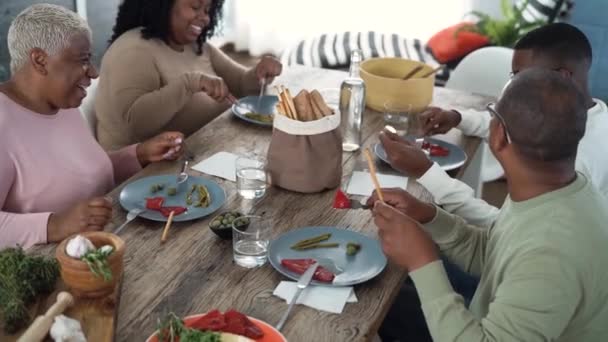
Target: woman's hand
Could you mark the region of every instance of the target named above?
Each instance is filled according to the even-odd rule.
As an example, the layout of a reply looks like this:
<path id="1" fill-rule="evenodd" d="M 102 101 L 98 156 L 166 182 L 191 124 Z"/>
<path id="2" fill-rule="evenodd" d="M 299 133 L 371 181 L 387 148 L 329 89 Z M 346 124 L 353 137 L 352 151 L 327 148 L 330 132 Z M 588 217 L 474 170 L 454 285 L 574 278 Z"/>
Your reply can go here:
<path id="1" fill-rule="evenodd" d="M 226 84 L 222 78 L 214 76 L 204 75 L 200 75 L 200 90 L 204 92 L 216 101 L 219 102 L 227 101 L 230 103 L 236 102 L 236 98 L 231 94 Z"/>
<path id="2" fill-rule="evenodd" d="M 101 231 L 111 219 L 112 215 L 112 202 L 106 198 L 100 197 L 80 202 L 73 207 L 65 211 L 59 213 L 55 213 L 50 216 L 47 225 L 47 238 L 48 242 L 58 242 L 74 234 L 87 231 Z"/>
<path id="3" fill-rule="evenodd" d="M 255 74 L 259 82 L 264 79 L 266 84 L 271 84 L 275 77 L 280 75 L 282 71 L 282 64 L 275 57 L 269 56 L 264 56 L 258 63 L 255 68 Z"/>
<path id="4" fill-rule="evenodd" d="M 138 145 L 136 149 L 137 157 L 143 168 L 150 163 L 166 160 L 176 160 L 184 153 L 183 145 L 184 135 L 180 132 L 164 132 Z"/>

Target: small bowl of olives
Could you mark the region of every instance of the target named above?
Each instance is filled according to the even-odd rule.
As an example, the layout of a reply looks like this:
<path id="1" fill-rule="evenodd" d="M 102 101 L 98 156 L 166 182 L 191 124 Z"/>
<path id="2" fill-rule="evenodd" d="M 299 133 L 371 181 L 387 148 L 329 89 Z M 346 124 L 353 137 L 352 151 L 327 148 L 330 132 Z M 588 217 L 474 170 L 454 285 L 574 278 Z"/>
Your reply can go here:
<path id="1" fill-rule="evenodd" d="M 242 230 L 246 230 L 249 224 L 249 218 L 243 216 L 240 212 L 234 211 L 230 211 L 221 213 L 212 219 L 209 224 L 209 228 L 219 237 L 223 239 L 232 239 L 232 229 L 233 223 Z"/>

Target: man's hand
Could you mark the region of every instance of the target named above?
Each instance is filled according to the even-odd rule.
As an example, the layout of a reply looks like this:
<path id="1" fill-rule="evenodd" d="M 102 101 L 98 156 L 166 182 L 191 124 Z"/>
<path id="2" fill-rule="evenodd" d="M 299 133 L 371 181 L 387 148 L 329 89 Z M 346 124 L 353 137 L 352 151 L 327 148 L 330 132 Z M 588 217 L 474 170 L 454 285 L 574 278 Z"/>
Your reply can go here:
<path id="1" fill-rule="evenodd" d="M 432 240 L 416 221 L 394 208 L 380 201 L 375 203 L 373 211 L 374 215 L 374 220 L 378 228 L 378 232 L 383 251 L 388 258 L 396 264 L 409 272 L 414 271 L 426 265 L 440 259 L 435 245 Z"/>
<path id="2" fill-rule="evenodd" d="M 394 168 L 405 174 L 418 178 L 425 174 L 431 167 L 433 163 L 423 151 L 414 144 L 389 131 L 386 130 L 381 132 L 379 138 L 385 150 L 390 163 Z"/>
<path id="3" fill-rule="evenodd" d="M 433 220 L 436 215 L 436 207 L 430 203 L 422 202 L 404 190 L 399 188 L 386 188 L 381 189 L 385 202 L 389 205 L 418 222 L 424 224 Z M 376 191 L 375 190 L 367 201 L 368 206 L 373 207 L 376 202 L 380 200 Z"/>
<path id="4" fill-rule="evenodd" d="M 419 119 L 422 125 L 423 131 L 425 135 L 444 134 L 459 125 L 462 119 L 460 114 L 454 110 L 449 111 L 436 107 L 429 107 L 421 114 Z"/>

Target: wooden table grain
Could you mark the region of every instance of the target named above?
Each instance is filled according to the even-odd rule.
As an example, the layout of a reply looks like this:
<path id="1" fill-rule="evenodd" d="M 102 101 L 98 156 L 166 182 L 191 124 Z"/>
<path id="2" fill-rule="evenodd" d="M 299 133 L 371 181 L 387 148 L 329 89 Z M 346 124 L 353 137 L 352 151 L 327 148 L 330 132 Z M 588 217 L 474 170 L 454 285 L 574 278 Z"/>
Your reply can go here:
<path id="1" fill-rule="evenodd" d="M 138 218 L 122 231 L 121 236 L 126 242 L 125 268 L 116 334 L 116 341 L 141 341 L 155 330 L 157 318 L 170 310 L 181 316 L 205 312 L 212 309 L 228 310 L 232 308 L 275 325 L 287 307 L 285 302 L 272 295 L 273 290 L 284 278 L 268 264 L 256 269 L 247 269 L 236 266 L 232 260 L 232 245 L 230 241 L 221 240 L 208 229 L 209 218 L 188 222 L 174 223 L 166 243 L 159 245 L 163 224 Z M 325 313 L 300 305 L 296 306 L 282 331 L 289 341 L 368 341 L 374 336 L 407 273 L 390 264 L 379 276 L 368 282 L 354 287 L 359 303 L 346 305 L 344 312 L 340 315 Z M 334 191 L 315 194 L 298 194 L 271 187 L 263 199 L 253 204 L 238 198 L 234 183 L 209 176 L 218 182 L 226 192 L 227 200 L 223 210 L 264 211 L 272 217 L 274 236 L 298 227 L 324 225 L 345 227 L 372 237 L 377 235 L 369 210 L 335 210 L 331 208 Z M 225 113 L 187 139 L 188 148 L 196 153 L 196 163 L 221 151 L 243 154 L 250 152 L 265 154 L 270 142 L 271 131 L 248 124 Z M 289 87 L 293 95 L 303 88 L 310 89 L 338 88 L 346 75 L 342 72 L 300 67 L 287 69 L 283 76 L 275 82 Z M 482 108 L 491 99 L 466 93 L 435 88 L 434 105 L 452 108 Z M 362 140 L 364 146 L 371 147 L 377 140 L 377 135 L 384 125 L 382 115 L 368 110 L 363 117 Z M 471 158 L 479 144 L 479 139 L 464 137 L 457 129 L 442 138 L 462 146 Z M 179 164 L 166 162 L 147 167 L 127 182 L 146 176 L 178 172 Z M 344 180 L 361 165 L 362 155 L 358 153 L 343 153 Z M 118 204 L 118 196 L 124 183 L 109 194 L 115 201 L 113 223 L 117 225 L 124 221 L 126 213 Z M 430 199 L 429 194 L 411 179 L 407 188 L 418 197 Z"/>

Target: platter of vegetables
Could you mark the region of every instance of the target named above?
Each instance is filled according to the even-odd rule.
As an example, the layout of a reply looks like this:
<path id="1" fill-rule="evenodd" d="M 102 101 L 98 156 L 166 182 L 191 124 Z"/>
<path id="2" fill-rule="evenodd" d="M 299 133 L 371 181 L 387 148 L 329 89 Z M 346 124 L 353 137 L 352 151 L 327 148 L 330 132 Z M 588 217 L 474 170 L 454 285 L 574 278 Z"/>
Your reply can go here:
<path id="1" fill-rule="evenodd" d="M 139 179 L 126 185 L 122 190 L 119 198 L 121 206 L 127 211 L 138 208 L 147 209 L 139 216 L 151 220 L 165 222 L 172 210 L 174 214 L 173 221 L 179 222 L 197 219 L 208 216 L 222 207 L 226 199 L 225 191 L 214 181 L 201 177 L 189 176 L 186 183 L 177 187 L 175 174 L 154 176 Z"/>
<path id="2" fill-rule="evenodd" d="M 294 229 L 280 236 L 270 243 L 268 252 L 270 264 L 280 273 L 294 280 L 298 280 L 302 273 L 315 261 L 319 262 L 319 267 L 313 276 L 312 284 L 331 286 L 350 286 L 370 280 L 382 272 L 386 265 L 387 261 L 377 240 L 345 228 L 329 227 L 305 227 Z"/>
<path id="3" fill-rule="evenodd" d="M 189 316 L 182 319 L 171 313 L 158 322 L 158 329 L 145 342 L 265 342 L 286 342 L 285 337 L 272 326 L 260 320 L 245 315 L 235 310 L 230 310 L 223 313 L 218 310 L 214 310 L 207 313 Z"/>

